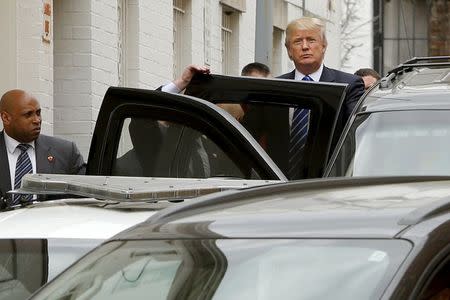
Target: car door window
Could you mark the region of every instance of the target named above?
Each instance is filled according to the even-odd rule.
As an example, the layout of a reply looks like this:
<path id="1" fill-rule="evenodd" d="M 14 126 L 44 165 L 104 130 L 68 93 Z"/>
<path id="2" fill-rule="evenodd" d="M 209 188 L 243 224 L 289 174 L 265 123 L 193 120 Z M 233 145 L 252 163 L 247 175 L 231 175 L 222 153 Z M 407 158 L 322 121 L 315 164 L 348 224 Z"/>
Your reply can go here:
<path id="1" fill-rule="evenodd" d="M 196 98 L 156 91 L 115 88 L 110 88 L 106 94 L 100 110 L 91 144 L 86 174 L 91 175 L 154 176 L 205 178 L 210 177 L 230 177 L 248 179 L 285 180 L 285 176 L 257 143 L 240 124 L 225 113 L 217 106 Z M 136 151 L 139 151 L 139 164 L 139 168 L 122 167 L 129 160 L 136 160 Z M 130 132 L 130 124 L 133 135 L 137 136 L 134 146 Z M 136 145 L 144 151 L 136 150 Z"/>
<path id="2" fill-rule="evenodd" d="M 421 296 L 417 299 L 422 300 L 450 300 L 450 262 L 448 258 L 446 263 L 439 268 L 436 273 L 432 275 L 421 294 Z"/>
<path id="3" fill-rule="evenodd" d="M 247 176 L 243 172 L 224 151 L 205 135 L 195 129 L 180 123 L 150 118 L 136 117 L 129 117 L 124 120 L 122 127 L 116 156 L 113 166 L 112 174 L 122 176 L 168 177 L 185 178 L 205 178 L 222 176 L 243 178 Z"/>
<path id="4" fill-rule="evenodd" d="M 47 268 L 48 260 L 47 245 L 46 241 L 37 239 L 23 240 L 4 239 L 0 241 L 0 299 L 25 299 L 47 281 Z"/>
<path id="5" fill-rule="evenodd" d="M 343 143 L 336 156 L 327 175 L 332 177 L 341 176 L 397 176 L 420 175 L 436 176 L 450 175 L 450 161 L 448 157 L 448 150 L 450 146 L 450 124 L 447 110 L 414 110 L 412 111 L 400 111 L 378 112 L 359 114 L 355 119 L 347 134 Z"/>
<path id="6" fill-rule="evenodd" d="M 319 108 L 314 106 L 299 106 L 280 104 L 264 103 L 264 95 L 260 95 L 259 102 L 248 104 L 244 104 L 229 102 L 216 103 L 233 117 L 238 120 L 260 145 L 288 178 L 289 179 L 297 179 L 308 178 L 308 161 L 312 160 L 312 156 L 313 143 L 310 142 L 316 137 L 310 132 L 317 132 L 318 128 L 318 123 L 314 121 L 318 118 L 318 112 Z M 298 156 L 298 171 L 293 174 L 290 169 L 293 163 L 290 156 L 291 138 L 290 134 L 294 111 L 297 109 L 306 109 L 310 113 L 305 117 L 310 121 L 306 121 L 307 125 L 303 128 L 299 128 L 306 136 L 304 145 L 299 147 L 301 152 Z M 211 99 L 213 103 L 218 101 Z"/>

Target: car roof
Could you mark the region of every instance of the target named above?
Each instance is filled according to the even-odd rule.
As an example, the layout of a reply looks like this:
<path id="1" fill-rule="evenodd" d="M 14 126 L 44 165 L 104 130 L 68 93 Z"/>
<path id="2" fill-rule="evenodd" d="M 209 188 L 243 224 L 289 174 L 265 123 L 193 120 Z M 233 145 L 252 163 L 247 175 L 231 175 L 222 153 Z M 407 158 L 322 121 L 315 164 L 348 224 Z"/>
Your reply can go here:
<path id="1" fill-rule="evenodd" d="M 437 68 L 432 66 L 428 67 L 424 66 L 416 67 L 411 68 L 398 73 L 390 73 L 396 76 L 389 79 L 390 74 L 384 78 L 367 93 L 358 110 L 360 112 L 370 112 L 400 110 L 410 110 L 439 109 L 441 110 L 450 109 L 450 103 L 449 99 L 450 93 L 450 65 Z"/>
<path id="2" fill-rule="evenodd" d="M 354 178 L 307 180 L 254 188 L 242 191 L 231 191 L 217 195 L 206 196 L 196 202 L 166 209 L 154 215 L 147 221 L 117 235 L 114 239 L 143 239 L 200 238 L 353 238 L 393 238 L 409 226 L 435 215 L 448 205 L 450 192 L 450 177 L 393 177 L 391 178 Z"/>
<path id="3" fill-rule="evenodd" d="M 0 231 L 0 239 L 49 239 L 53 238 L 58 239 L 93 239 L 103 241 L 128 228 L 147 219 L 159 209 L 110 209 L 105 206 L 105 202 L 91 198 L 80 199 L 68 198 L 64 199 L 41 202 L 37 202 L 22 208 L 0 212 L 0 224 L 2 228 L 7 228 L 9 229 Z M 149 205 L 158 205 L 154 203 Z"/>

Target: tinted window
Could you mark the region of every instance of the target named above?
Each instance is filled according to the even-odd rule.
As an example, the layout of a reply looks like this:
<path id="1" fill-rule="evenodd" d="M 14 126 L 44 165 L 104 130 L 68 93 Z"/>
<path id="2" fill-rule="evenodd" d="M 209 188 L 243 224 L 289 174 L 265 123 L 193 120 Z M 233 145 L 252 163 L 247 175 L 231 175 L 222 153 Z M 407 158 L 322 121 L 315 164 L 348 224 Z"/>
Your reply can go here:
<path id="1" fill-rule="evenodd" d="M 368 176 L 423 175 L 450 175 L 450 161 L 448 157 L 448 149 L 450 149 L 450 120 L 448 111 L 430 110 L 426 111 L 401 111 L 383 112 L 361 115 L 357 117 L 345 139 L 343 146 L 339 150 L 339 154 L 333 164 L 330 176 Z"/>
<path id="2" fill-rule="evenodd" d="M 311 106 L 305 107 L 274 104 L 270 103 L 271 98 L 267 99 L 265 95 L 257 95 L 252 97 L 259 100 L 269 102 L 269 104 L 256 102 L 249 104 L 241 104 L 236 102 L 222 103 L 217 103 L 218 106 L 222 108 L 241 123 L 282 171 L 289 179 L 301 179 L 310 177 L 308 174 L 309 161 L 313 160 L 312 155 L 312 141 L 317 138 L 319 113 L 317 107 Z M 304 109 L 308 112 L 305 116 L 306 120 L 302 128 L 298 128 L 299 134 L 306 136 L 303 140 L 298 142 L 304 144 L 298 147 L 299 154 L 295 160 L 290 157 L 291 138 L 291 130 L 294 112 L 297 109 L 301 110 Z M 295 165 L 295 172 L 292 172 L 291 166 Z"/>
<path id="3" fill-rule="evenodd" d="M 59 239 L 42 240 L 44 239 L 10 239 L 6 240 L 0 240 L 0 299 L 26 299 L 35 291 L 48 281 L 52 279 L 80 257 L 99 244 L 101 241 L 89 240 Z"/>
<path id="4" fill-rule="evenodd" d="M 379 297 L 410 249 L 410 243 L 398 240 L 294 240 L 282 239 L 258 240 L 187 240 L 165 241 L 123 241 L 111 242 L 102 246 L 79 262 L 37 295 L 36 299 L 73 299 L 82 298 L 89 294 L 90 299 L 296 299 L 371 299 Z"/>
<path id="5" fill-rule="evenodd" d="M 424 300 L 441 300 L 450 299 L 450 265 L 449 258 L 447 258 L 447 262 L 443 265 L 438 267 L 435 271 L 436 273 L 430 278 L 429 278 L 419 298 L 417 299 Z"/>
<path id="6" fill-rule="evenodd" d="M 120 135 L 117 152 L 113 166 L 112 175 L 123 176 L 165 177 L 188 178 L 231 177 L 239 178 L 260 179 L 259 174 L 229 156 L 229 151 L 223 149 L 199 130 L 193 128 L 184 124 L 171 121 L 160 120 L 149 118 L 128 117 L 124 119 Z M 289 167 L 291 163 L 289 154 L 290 144 L 290 129 L 295 107 L 257 103 L 253 104 L 225 103 L 216 104 L 242 124 L 287 177 L 296 175 L 292 179 L 304 178 L 308 177 L 308 165 L 304 162 L 312 159 L 311 144 L 309 143 L 300 150 L 295 174 L 290 174 Z M 303 131 L 311 133 L 317 131 L 318 124 L 313 121 Z M 315 110 L 311 110 L 308 119 L 313 120 L 318 117 Z M 317 135 L 309 134 L 308 138 L 311 140 Z"/>
<path id="7" fill-rule="evenodd" d="M 127 176 L 194 178 L 203 178 L 223 176 L 228 177 L 246 178 L 250 175 L 244 173 L 223 150 L 205 135 L 197 130 L 179 123 L 147 118 L 134 118 L 125 118 L 122 128 L 116 157 L 113 167 L 112 175 Z M 258 178 L 257 174 L 253 174 L 253 178 Z"/>

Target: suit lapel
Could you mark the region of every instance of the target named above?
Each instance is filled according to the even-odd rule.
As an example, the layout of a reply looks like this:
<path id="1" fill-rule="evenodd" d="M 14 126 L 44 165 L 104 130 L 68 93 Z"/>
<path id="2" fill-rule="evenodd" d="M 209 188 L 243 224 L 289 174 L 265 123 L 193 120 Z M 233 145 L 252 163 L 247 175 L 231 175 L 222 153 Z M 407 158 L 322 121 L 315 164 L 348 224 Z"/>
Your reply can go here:
<path id="1" fill-rule="evenodd" d="M 41 136 L 35 141 L 36 163 L 36 172 L 39 173 L 52 173 L 54 164 L 54 160 L 52 155 L 51 154 L 51 149 L 47 144 L 42 141 L 42 136 Z"/>
<path id="2" fill-rule="evenodd" d="M 286 73 L 277 77 L 277 78 L 286 79 L 295 79 L 295 68 L 292 72 Z"/>
<path id="3" fill-rule="evenodd" d="M 288 73 L 289 75 L 288 74 L 288 79 L 295 79 L 295 68 L 292 72 Z"/>
<path id="4" fill-rule="evenodd" d="M 0 177 L 0 193 L 1 191 L 5 192 L 11 190 L 11 183 L 10 172 L 9 163 L 6 146 L 5 143 L 3 130 L 0 133 L 0 169 L 3 175 L 1 176 Z"/>
<path id="5" fill-rule="evenodd" d="M 336 80 L 335 73 L 331 70 L 328 68 L 324 66 L 321 77 L 320 76 L 320 81 L 325 82 L 335 82 Z"/>

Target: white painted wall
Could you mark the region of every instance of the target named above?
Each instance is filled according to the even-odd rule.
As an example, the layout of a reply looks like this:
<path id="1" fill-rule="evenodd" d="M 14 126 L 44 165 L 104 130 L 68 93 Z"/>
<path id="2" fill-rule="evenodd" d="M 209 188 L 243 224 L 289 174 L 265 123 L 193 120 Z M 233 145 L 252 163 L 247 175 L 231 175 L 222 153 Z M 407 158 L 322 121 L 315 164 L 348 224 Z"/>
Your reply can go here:
<path id="1" fill-rule="evenodd" d="M 0 2 L 0 25 L 3 41 L 0 45 L 0 64 L 2 67 L 2 72 L 0 72 L 0 94 L 3 95 L 6 91 L 17 87 L 17 34 L 16 36 L 17 26 L 15 18 L 16 14 L 16 0 L 4 0 Z"/>
<path id="2" fill-rule="evenodd" d="M 116 86 L 119 84 L 118 65 L 119 61 L 118 42 L 118 15 L 117 0 L 95 0 L 97 1 L 82 0 L 90 2 L 91 18 L 91 60 L 90 71 L 92 75 L 90 84 L 92 93 L 92 109 L 90 125 L 91 132 L 94 130 L 95 122 L 105 93 L 110 86 Z M 75 5 L 80 0 L 73 0 Z"/>
<path id="3" fill-rule="evenodd" d="M 54 19 L 54 71 L 54 133 L 61 137 L 75 141 L 86 158 L 92 130 L 92 76 L 91 67 L 96 62 L 93 58 L 91 38 L 92 32 L 92 18 L 89 0 L 72 1 L 62 0 L 55 0 L 53 9 Z"/>
<path id="4" fill-rule="evenodd" d="M 1 0 L 0 5 L 0 31 L 7 42 L 0 45 L 1 63 L 8 72 L 2 72 L 0 86 L 3 92 L 14 87 L 23 88 L 35 94 L 42 104 L 44 121 L 43 132 L 57 135 L 76 142 L 86 159 L 91 138 L 102 99 L 108 87 L 120 85 L 153 89 L 173 79 L 173 15 L 172 0 L 53 0 L 53 40 L 50 44 L 42 42 L 43 14 L 43 1 Z M 186 12 L 191 18 L 191 29 L 186 31 L 186 39 L 190 44 L 186 49 L 185 61 L 200 64 L 209 64 L 213 73 L 222 73 L 221 26 L 221 5 L 219 1 L 190 0 L 189 8 Z M 246 0 L 246 11 L 238 14 L 237 41 L 235 45 L 237 52 L 234 73 L 238 74 L 243 66 L 254 61 L 255 44 L 256 0 Z M 339 68 L 339 29 L 337 25 L 340 17 L 339 1 L 331 0 L 334 5 L 332 10 L 327 9 L 329 0 L 306 0 L 306 14 L 316 15 L 326 19 L 329 44 L 325 62 L 328 66 Z M 286 21 L 298 18 L 304 15 L 303 0 L 286 0 Z M 293 67 L 282 44 L 279 70 L 283 73 L 291 71 Z M 120 28 L 119 5 L 126 5 L 126 25 Z M 125 60 L 120 58 L 122 53 L 117 45 L 125 40 Z M 126 67 L 124 79 L 119 74 L 121 60 Z M 283 35 L 281 43 L 285 44 Z"/>
<path id="5" fill-rule="evenodd" d="M 16 47 L 15 56 L 10 52 L 12 62 L 15 62 L 16 74 L 15 87 L 26 90 L 35 96 L 39 100 L 42 110 L 43 119 L 42 126 L 42 132 L 48 134 L 53 134 L 53 45 L 42 41 L 43 25 L 43 3 L 40 1 L 16 1 L 14 24 L 15 21 Z M 14 65 L 9 65 L 12 70 Z M 9 83 L 14 84 L 14 80 Z"/>
<path id="6" fill-rule="evenodd" d="M 239 75 L 243 67 L 249 63 L 254 61 L 255 51 L 256 13 L 256 1 L 247 1 L 246 13 L 241 13 L 239 21 L 240 25 L 239 30 L 239 51 L 239 57 L 237 75 Z"/>

